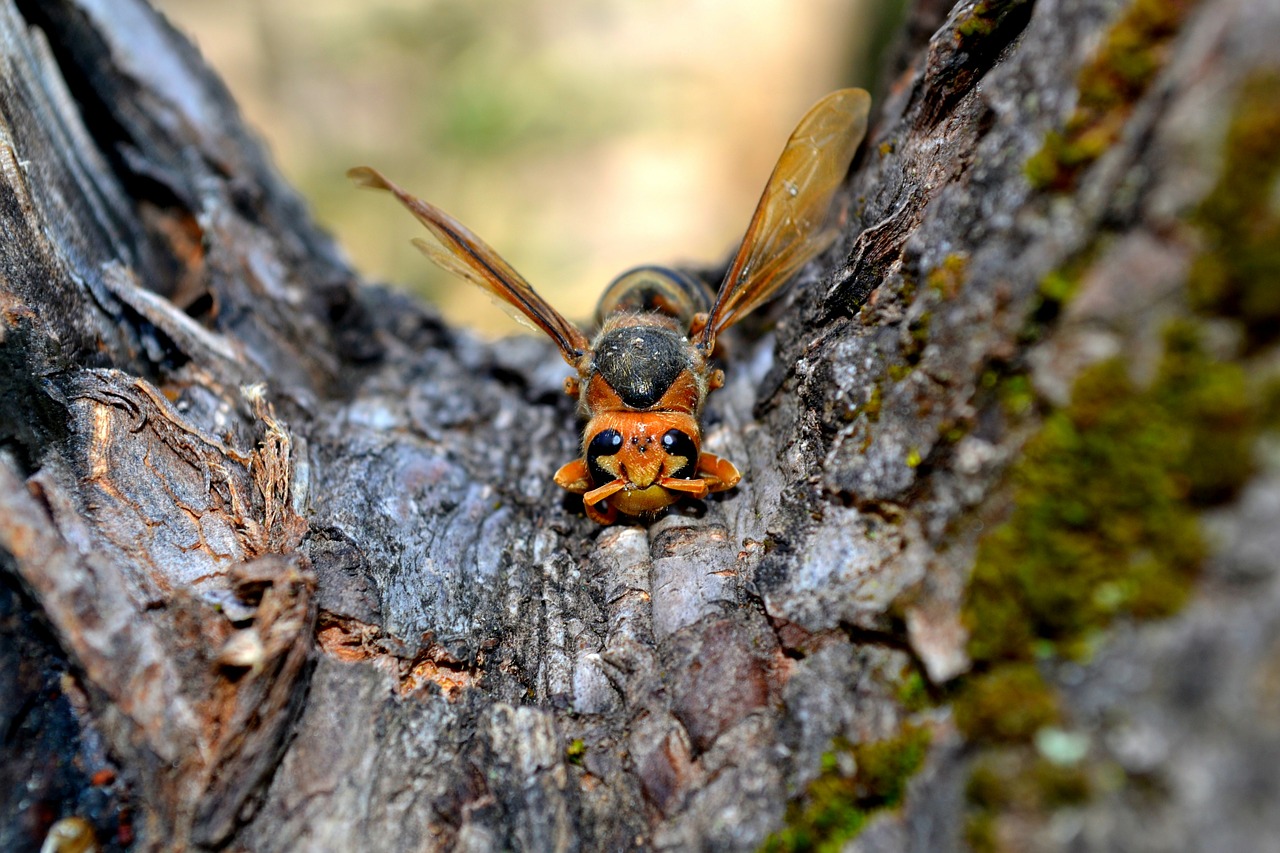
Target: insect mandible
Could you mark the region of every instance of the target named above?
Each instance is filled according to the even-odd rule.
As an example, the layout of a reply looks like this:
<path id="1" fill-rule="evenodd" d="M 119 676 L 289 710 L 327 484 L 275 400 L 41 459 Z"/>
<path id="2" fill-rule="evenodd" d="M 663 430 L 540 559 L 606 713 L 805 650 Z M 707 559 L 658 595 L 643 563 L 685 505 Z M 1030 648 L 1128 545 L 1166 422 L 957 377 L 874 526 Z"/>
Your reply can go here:
<path id="1" fill-rule="evenodd" d="M 702 449 L 701 416 L 707 394 L 724 384 L 724 372 L 710 364 L 717 335 L 775 295 L 799 268 L 830 245 L 837 233 L 828 212 L 865 133 L 871 98 L 863 89 L 843 89 L 827 95 L 807 112 L 789 139 L 767 183 L 741 243 L 717 291 L 681 270 L 650 265 L 623 272 L 605 289 L 597 310 L 598 330 L 590 337 L 547 303 L 524 278 L 479 237 L 440 209 L 407 193 L 371 167 L 356 167 L 347 174 L 361 186 L 389 191 L 426 227 L 433 239 L 412 241 L 433 263 L 489 291 L 519 320 L 548 335 L 577 374 L 566 379 L 565 391 L 576 398 L 585 421 L 581 456 L 562 466 L 553 477 L 558 486 L 581 495 L 589 518 L 610 525 L 620 516 L 649 516 L 687 496 L 698 498 L 734 487 L 742 477 L 734 464 Z"/>

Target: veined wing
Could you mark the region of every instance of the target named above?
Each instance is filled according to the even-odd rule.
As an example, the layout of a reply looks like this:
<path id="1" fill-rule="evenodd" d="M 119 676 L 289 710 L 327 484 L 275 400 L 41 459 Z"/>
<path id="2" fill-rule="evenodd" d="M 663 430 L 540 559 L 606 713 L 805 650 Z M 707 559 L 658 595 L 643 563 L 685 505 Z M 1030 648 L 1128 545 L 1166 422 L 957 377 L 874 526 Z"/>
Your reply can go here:
<path id="1" fill-rule="evenodd" d="M 789 139 L 764 190 L 739 249 L 721 285 L 702 334 L 701 348 L 710 352 L 717 334 L 772 297 L 802 265 L 831 244 L 839 230 L 828 225 L 831 203 L 866 132 L 871 97 L 862 89 L 843 89 L 827 95 L 804 116 Z"/>
<path id="2" fill-rule="evenodd" d="M 361 166 L 348 170 L 348 176 L 360 186 L 389 191 L 429 230 L 433 240 L 414 239 L 413 244 L 438 266 L 484 288 L 518 321 L 551 337 L 568 363 L 574 366 L 590 345 L 581 330 L 565 318 L 540 296 L 524 278 L 480 238 L 451 216 L 433 205 L 409 194 L 373 168 Z"/>

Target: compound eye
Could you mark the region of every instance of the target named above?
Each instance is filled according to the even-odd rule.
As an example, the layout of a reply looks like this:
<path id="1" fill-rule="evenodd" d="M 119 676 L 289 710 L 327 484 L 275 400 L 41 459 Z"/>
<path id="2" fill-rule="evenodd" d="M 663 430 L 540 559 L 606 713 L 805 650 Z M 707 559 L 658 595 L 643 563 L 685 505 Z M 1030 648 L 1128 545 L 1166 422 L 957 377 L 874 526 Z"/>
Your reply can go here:
<path id="1" fill-rule="evenodd" d="M 621 448 L 623 444 L 622 436 L 617 430 L 607 429 L 596 434 L 588 444 L 586 455 L 588 468 L 595 486 L 599 487 L 616 479 L 620 470 L 616 460 L 608 460 L 603 465 L 600 458 L 614 456 Z"/>
<path id="2" fill-rule="evenodd" d="M 666 432 L 662 438 L 662 445 L 669 458 L 669 476 L 684 479 L 695 479 L 699 452 L 697 446 L 689 435 L 677 429 L 673 429 Z"/>

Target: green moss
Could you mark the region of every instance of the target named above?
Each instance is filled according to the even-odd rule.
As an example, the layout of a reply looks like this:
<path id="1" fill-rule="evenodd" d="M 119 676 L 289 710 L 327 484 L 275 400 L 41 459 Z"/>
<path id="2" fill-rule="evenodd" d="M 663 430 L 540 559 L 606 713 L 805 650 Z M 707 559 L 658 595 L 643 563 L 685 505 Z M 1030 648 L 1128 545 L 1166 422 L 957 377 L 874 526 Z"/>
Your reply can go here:
<path id="1" fill-rule="evenodd" d="M 914 713 L 924 710 L 932 704 L 924 675 L 917 669 L 908 669 L 903 675 L 897 686 L 897 699 L 907 713 Z"/>
<path id="2" fill-rule="evenodd" d="M 1187 425 L 1186 448 L 1179 468 L 1189 497 L 1194 503 L 1205 504 L 1228 499 L 1253 472 L 1253 445 L 1262 423 L 1262 407 L 1249 388 L 1245 371 L 1240 364 L 1215 360 L 1205 352 L 1198 325 L 1188 320 L 1171 324 L 1166 334 L 1166 355 L 1154 391 L 1158 402 L 1171 417 Z"/>
<path id="3" fill-rule="evenodd" d="M 1274 375 L 1264 379 L 1261 384 L 1261 388 L 1256 392 L 1259 400 L 1257 409 L 1259 424 L 1268 429 L 1275 430 L 1280 429 L 1280 375 Z"/>
<path id="4" fill-rule="evenodd" d="M 966 680 L 953 701 L 953 710 L 958 728 L 972 741 L 1022 741 L 1030 739 L 1040 728 L 1058 722 L 1059 712 L 1056 698 L 1041 676 L 1034 663 L 1018 663 L 1000 666 Z"/>
<path id="5" fill-rule="evenodd" d="M 1006 376 L 998 386 L 999 397 L 1002 408 L 1009 417 L 1022 417 L 1030 413 L 1034 409 L 1036 401 L 1034 391 L 1029 378 L 1024 374 L 1017 373 Z"/>
<path id="6" fill-rule="evenodd" d="M 1205 552 L 1197 515 L 1203 508 L 1233 498 L 1251 475 L 1260 432 L 1280 426 L 1280 381 L 1250 374 L 1249 363 L 1241 360 L 1280 339 L 1280 193 L 1280 74 L 1271 71 L 1245 81 L 1226 138 L 1219 182 L 1189 218 L 1205 236 L 1204 249 L 1192 265 L 1188 281 L 1190 301 L 1202 317 L 1181 318 L 1165 328 L 1162 357 L 1148 386 L 1135 385 L 1120 357 L 1096 364 L 1079 374 L 1068 406 L 1047 415 L 1010 473 L 1012 507 L 1008 519 L 980 542 L 965 613 L 975 671 L 953 688 L 956 724 L 974 742 L 985 745 L 977 753 L 967 792 L 966 842 L 975 850 L 1002 850 L 1001 829 L 1040 822 L 1049 811 L 1087 801 L 1092 791 L 1114 785 L 1114 769 L 1086 756 L 1070 761 L 1044 747 L 1059 714 L 1056 691 L 1041 678 L 1043 658 L 1084 657 L 1115 618 L 1140 619 L 1171 615 L 1185 602 Z M 1081 81 L 1082 120 L 1106 127 L 1109 115 L 1141 92 L 1162 61 L 1135 32 L 1172 34 L 1189 4 L 1172 4 L 1163 10 L 1139 1 L 1123 18 L 1130 41 L 1113 32 L 1104 48 L 1108 75 L 1095 68 Z M 1074 295 L 1085 268 L 1097 258 L 1096 249 L 1041 282 L 1033 340 Z M 1009 378 L 991 370 L 980 385 L 1006 399 Z M 1235 325 L 1243 335 L 1217 335 L 1211 348 L 1207 330 Z"/>
<path id="7" fill-rule="evenodd" d="M 883 403 L 882 399 L 883 395 L 881 383 L 878 380 L 873 386 L 866 403 L 862 408 L 862 411 L 871 422 L 877 422 L 880 416 Z"/>
<path id="8" fill-rule="evenodd" d="M 1088 763 L 1053 762 L 1033 746 L 1037 734 L 1060 721 L 1057 694 L 1042 678 L 1039 663 L 1045 658 L 1086 656 L 1098 636 L 1117 618 L 1145 619 L 1170 615 L 1184 604 L 1205 553 L 1196 513 L 1206 506 L 1232 498 L 1252 474 L 1253 447 L 1266 423 L 1267 395 L 1251 388 L 1242 365 L 1214 357 L 1205 344 L 1202 320 L 1171 322 L 1163 336 L 1164 353 L 1149 388 L 1134 384 L 1121 358 L 1099 362 L 1079 374 L 1068 406 L 1047 415 L 1011 472 L 1012 508 L 1008 519 L 980 542 L 965 611 L 975 672 L 955 686 L 952 707 L 958 727 L 971 742 L 1000 746 L 1013 769 L 974 768 L 966 836 L 973 849 L 997 849 L 999 816 L 1013 812 L 1032 820 L 1050 810 L 1085 800 L 1093 788 Z"/>
<path id="9" fill-rule="evenodd" d="M 986 752 L 975 761 L 965 788 L 965 799 L 974 810 L 992 815 L 1003 812 L 1035 813 L 1045 808 L 1059 807 L 1084 802 L 1093 787 L 1092 779 L 1079 768 L 1058 767 L 1029 753 L 1007 747 Z"/>
<path id="10" fill-rule="evenodd" d="M 1274 341 L 1280 333 L 1280 212 L 1277 208 L 1277 192 L 1280 176 L 1280 73 L 1257 73 L 1242 88 L 1225 141 L 1222 171 L 1214 188 L 1201 203 L 1191 220 L 1201 228 L 1207 246 L 1194 262 L 1189 282 L 1191 297 L 1197 308 L 1208 313 L 1239 317 L 1244 323 L 1252 348 Z"/>
<path id="11" fill-rule="evenodd" d="M 1097 785 L 1086 770 L 1078 767 L 1059 767 L 1025 750 L 1003 747 L 987 751 L 975 759 L 965 791 L 968 808 L 965 830 L 966 841 L 972 850 L 997 851 L 1007 849 L 1000 841 L 997 834 L 998 819 L 1005 815 L 1018 816 L 1026 823 L 1034 822 L 1047 811 L 1086 802 Z"/>
<path id="12" fill-rule="evenodd" d="M 893 807 L 900 803 L 908 780 L 923 764 L 931 739 L 929 730 L 922 726 L 907 725 L 896 738 L 853 745 L 852 750 L 856 765 L 855 778 L 859 800 L 870 807 Z"/>
<path id="13" fill-rule="evenodd" d="M 914 363 L 918 363 L 919 359 L 928 340 L 930 326 L 932 317 L 929 312 L 924 312 L 909 323 L 908 327 L 911 343 L 907 354 L 909 359 Z"/>
<path id="14" fill-rule="evenodd" d="M 1029 158 L 1024 167 L 1024 172 L 1031 184 L 1038 189 L 1068 190 L 1072 187 L 1079 172 L 1099 158 L 1113 144 L 1119 133 L 1119 126 L 1114 123 L 1072 130 L 1073 124 L 1069 123 L 1067 132 L 1049 131 L 1040 150 Z"/>
<path id="15" fill-rule="evenodd" d="M 1060 766 L 1040 758 L 1036 762 L 1030 775 L 1039 801 L 1038 806 L 1044 809 L 1053 809 L 1081 804 L 1088 800 L 1093 786 L 1085 768 L 1077 766 Z"/>
<path id="16" fill-rule="evenodd" d="M 1024 344 L 1030 344 L 1039 340 L 1047 329 L 1056 321 L 1065 306 L 1075 294 L 1084 275 L 1096 258 L 1101 246 L 1096 245 L 1081 253 L 1043 276 L 1038 285 L 1034 303 L 1028 321 L 1020 333 L 1019 341 Z"/>
<path id="17" fill-rule="evenodd" d="M 945 299 L 950 300 L 957 295 L 967 278 L 968 268 L 968 256 L 963 253 L 951 253 L 946 256 L 940 265 L 929 272 L 927 278 L 927 285 Z"/>
<path id="18" fill-rule="evenodd" d="M 1018 788 L 1009 784 L 1011 774 L 1001 763 L 1008 765 L 1008 755 L 986 754 L 975 761 L 966 784 L 965 793 L 966 801 L 981 810 L 995 812 L 1009 807 Z"/>
<path id="19" fill-rule="evenodd" d="M 1077 78 L 1078 99 L 1076 108 L 1063 130 L 1048 133 L 1042 147 L 1026 164 L 1025 173 L 1035 188 L 1064 191 L 1070 189 L 1081 172 L 1100 157 L 1118 138 L 1134 104 L 1145 92 L 1167 59 L 1170 44 L 1196 0 L 1134 0 L 1108 31 L 1100 48 L 1081 70 Z"/>
<path id="20" fill-rule="evenodd" d="M 969 15 L 963 20 L 959 22 L 956 30 L 957 34 L 963 38 L 989 35 L 995 28 L 995 23 L 989 16 L 989 3 L 981 2 L 974 6 Z"/>
<path id="21" fill-rule="evenodd" d="M 870 814 L 879 809 L 895 807 L 901 802 L 907 782 L 923 763 L 930 741 L 929 730 L 921 726 L 906 725 L 896 738 L 853 745 L 838 741 L 833 751 L 824 754 L 821 773 L 807 788 L 803 797 L 789 806 L 786 827 L 768 838 L 763 847 L 767 851 L 836 851 L 863 828 Z M 848 776 L 840 769 L 844 755 L 852 758 L 853 772 Z"/>
<path id="22" fill-rule="evenodd" d="M 993 813 L 986 811 L 979 811 L 969 815 L 965 821 L 964 830 L 964 836 L 966 847 L 972 853 L 997 853 L 1002 849 L 996 837 L 996 822 Z"/>
<path id="23" fill-rule="evenodd" d="M 981 543 L 965 618 L 971 630 L 970 653 L 978 663 L 1030 660 L 1034 638 L 1049 641 L 1059 653 L 1078 657 L 1090 635 L 1122 613 L 1143 617 L 1168 615 L 1183 603 L 1203 552 L 1184 476 L 1196 426 L 1178 421 L 1180 412 L 1162 404 L 1166 386 L 1142 394 L 1129 379 L 1122 361 L 1114 359 L 1095 365 L 1079 376 L 1070 406 L 1048 416 L 1038 435 L 1030 441 L 1012 475 L 1016 490 L 1012 518 Z"/>
<path id="24" fill-rule="evenodd" d="M 911 304 L 914 300 L 919 288 L 919 282 L 915 275 L 907 272 L 903 272 L 902 281 L 899 299 L 902 304 L 906 305 Z"/>
<path id="25" fill-rule="evenodd" d="M 1040 300 L 1047 302 L 1051 302 L 1058 306 L 1064 305 L 1076 292 L 1079 282 L 1078 274 L 1074 275 L 1067 271 L 1059 269 L 1052 271 L 1043 277 L 1038 288 Z"/>
<path id="26" fill-rule="evenodd" d="M 914 368 L 912 365 L 904 364 L 889 364 L 886 369 L 887 374 L 892 381 L 898 382 L 904 379 L 910 375 Z"/>
<path id="27" fill-rule="evenodd" d="M 973 6 L 968 15 L 958 23 L 956 29 L 957 37 L 963 42 L 987 37 L 996 32 L 1009 14 L 1025 4 L 1026 0 L 1002 0 L 1002 2 L 988 2 L 984 0 Z"/>
<path id="28" fill-rule="evenodd" d="M 1193 6 L 1195 0 L 1135 0 L 1109 31 L 1099 52 L 1082 69 L 1078 79 L 1081 108 L 1099 113 L 1132 103 L 1140 97 L 1166 61 L 1169 44 Z"/>
<path id="29" fill-rule="evenodd" d="M 939 427 L 940 439 L 947 444 L 953 445 L 956 444 L 969 434 L 973 425 L 971 421 L 965 420 L 953 420 L 949 419 L 942 422 Z"/>
<path id="30" fill-rule="evenodd" d="M 583 761 L 586 751 L 586 747 L 583 739 L 575 739 L 565 748 L 565 755 L 566 759 L 570 764 L 581 765 Z"/>
<path id="31" fill-rule="evenodd" d="M 997 837 L 998 818 L 1004 815 L 1025 814 L 1033 797 L 1028 764 L 1033 760 L 1025 750 L 1003 747 L 988 750 L 976 757 L 971 768 L 965 791 L 967 808 L 964 835 L 969 850 L 994 853 L 1005 849 Z"/>

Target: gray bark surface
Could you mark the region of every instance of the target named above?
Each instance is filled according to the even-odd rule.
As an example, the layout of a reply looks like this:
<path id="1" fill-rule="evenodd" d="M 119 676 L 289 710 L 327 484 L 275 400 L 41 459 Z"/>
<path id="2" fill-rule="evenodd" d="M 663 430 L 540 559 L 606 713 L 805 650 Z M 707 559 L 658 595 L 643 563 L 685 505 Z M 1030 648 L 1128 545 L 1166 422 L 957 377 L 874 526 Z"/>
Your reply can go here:
<path id="1" fill-rule="evenodd" d="M 196 51 L 140 0 L 0 0 L 0 674 L 3 678 L 0 848 L 36 850 L 51 820 L 76 814 L 92 822 L 106 849 L 411 850 L 754 849 L 779 828 L 835 743 L 889 739 L 908 721 L 929 727 L 933 744 L 901 807 L 873 813 L 855 849 L 940 851 L 964 847 L 965 776 L 972 754 L 950 717 L 945 685 L 968 669 L 961 605 L 980 534 L 1007 510 L 1002 483 L 1030 428 L 1009 426 L 981 379 L 993 365 L 1026 364 L 1043 399 L 1063 403 L 1076 373 L 1102 355 L 1126 353 L 1140 373 L 1161 323 L 1178 310 L 1195 240 L 1176 224 L 1212 187 L 1234 93 L 1256 68 L 1280 66 L 1280 6 L 1273 0 L 1204 0 L 1192 10 L 1117 141 L 1066 196 L 1032 189 L 1023 165 L 1074 107 L 1076 73 L 1126 4 L 1110 0 L 919 4 L 898 78 L 879 100 L 847 193 L 853 211 L 844 238 L 792 288 L 771 338 L 737 341 L 725 388 L 711 396 L 707 446 L 745 471 L 738 489 L 648 524 L 597 528 L 549 479 L 577 450 L 573 404 L 560 390 L 565 370 L 548 341 L 520 338 L 484 345 L 406 297 L 360 282 L 275 170 Z M 1280 468 L 1272 454 L 1246 488 L 1209 517 L 1214 546 L 1193 602 L 1172 619 L 1113 627 L 1092 659 L 1052 674 L 1099 752 L 1151 785 L 1120 786 L 1027 829 L 1022 841 L 1039 849 L 1260 849 L 1280 831 L 1280 703 L 1275 703 L 1280 624 Z M 1035 341 L 1023 336 L 1044 277 L 1107 235 L 1104 249 L 1072 307 Z M 950 293 L 919 285 L 955 255 L 967 258 L 963 284 Z M 935 702 L 923 711 L 904 706 L 901 687 L 912 673 L 925 675 Z M 976 34 L 962 25 L 990 7 L 997 26 Z"/>

